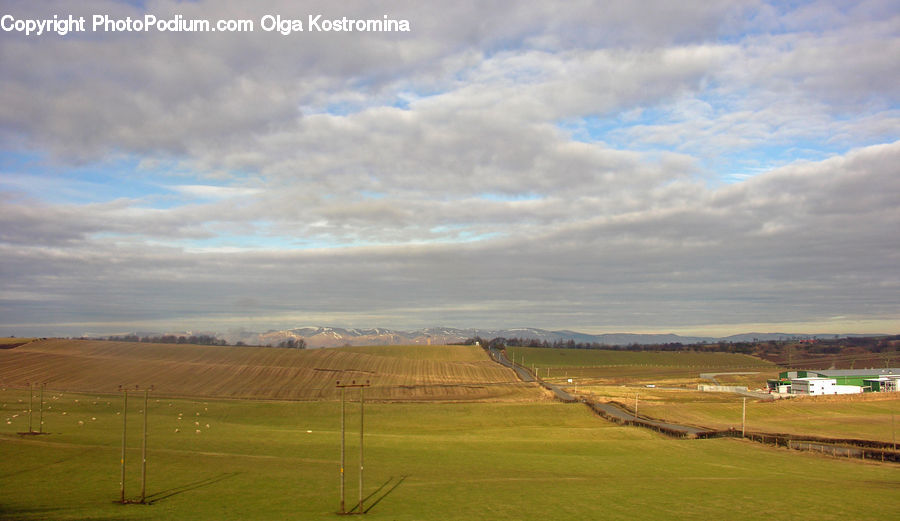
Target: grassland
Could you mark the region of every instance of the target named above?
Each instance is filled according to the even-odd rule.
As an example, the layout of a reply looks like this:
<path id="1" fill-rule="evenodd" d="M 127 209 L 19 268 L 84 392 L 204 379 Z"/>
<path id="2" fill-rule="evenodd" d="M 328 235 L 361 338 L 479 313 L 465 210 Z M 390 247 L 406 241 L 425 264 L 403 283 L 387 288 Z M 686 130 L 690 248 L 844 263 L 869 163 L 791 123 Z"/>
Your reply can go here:
<path id="1" fill-rule="evenodd" d="M 714 383 L 699 377 L 701 373 L 721 373 L 714 378 L 722 385 L 746 386 L 751 389 L 764 387 L 766 378 L 776 378 L 779 368 L 766 361 L 741 354 L 677 352 L 639 352 L 526 348 L 508 348 L 509 354 L 529 366 L 533 363 L 542 377 L 565 386 L 570 390 L 604 401 L 617 401 L 633 408 L 635 397 L 638 397 L 638 411 L 643 415 L 676 423 L 720 429 L 740 428 L 744 396 L 731 393 L 696 392 L 698 383 Z M 838 438 L 849 438 L 888 442 L 893 441 L 900 416 L 900 396 L 893 394 L 828 397 L 804 397 L 770 402 L 748 398 L 747 429 L 756 431 Z M 730 372 L 753 374 L 726 374 Z"/>
<path id="2" fill-rule="evenodd" d="M 608 384 L 640 384 L 666 382 L 695 387 L 701 372 L 755 372 L 761 375 L 756 378 L 763 386 L 767 376 L 777 375 L 779 368 L 771 363 L 748 355 L 725 353 L 707 353 L 683 351 L 659 352 L 650 351 L 646 352 L 611 350 L 563 349 L 510 347 L 506 349 L 509 357 L 529 368 L 534 367 L 540 377 L 554 381 L 565 382 L 569 377 L 583 379 L 584 383 L 601 382 Z"/>
<path id="3" fill-rule="evenodd" d="M 759 519 L 772 516 L 798 517 L 815 511 L 817 519 L 855 519 L 871 512 L 872 504 L 890 513 L 900 507 L 900 477 L 895 466 L 824 458 L 735 440 L 671 440 L 646 430 L 622 427 L 595 418 L 581 404 L 501 402 L 493 403 L 376 403 L 366 407 L 366 507 L 369 519 L 413 520 L 600 519 Z M 303 402 L 172 399 L 155 396 L 150 403 L 150 452 L 147 492 L 151 505 L 118 505 L 121 396 L 48 392 L 44 436 L 18 436 L 26 426 L 27 391 L 0 390 L 0 411 L 19 415 L 0 425 L 0 518 L 10 520 L 131 520 L 160 519 L 221 520 L 334 519 L 339 502 L 339 402 Z M 140 401 L 136 401 L 130 414 L 127 495 L 133 499 L 139 492 Z M 357 413 L 348 407 L 347 499 L 351 507 L 357 496 Z"/>
<path id="4" fill-rule="evenodd" d="M 369 519 L 413 520 L 602 519 L 753 519 L 815 515 L 820 519 L 855 519 L 871 513 L 873 504 L 889 513 L 900 507 L 900 477 L 896 465 L 833 459 L 731 439 L 673 440 L 647 430 L 618 426 L 595 417 L 582 405 L 551 402 L 533 386 L 517 383 L 509 370 L 487 361 L 483 351 L 473 347 L 399 346 L 306 350 L 58 341 L 41 341 L 0 352 L 0 520 L 227 520 L 334 519 L 339 503 L 340 405 L 333 386 L 336 377 L 373 378 L 377 387 L 367 390 L 366 423 L 365 507 Z M 157 384 L 149 402 L 150 450 L 147 489 L 148 505 L 118 505 L 122 395 L 109 387 L 138 381 Z M 624 360 L 632 365 L 599 366 L 594 358 L 565 354 L 589 369 L 614 370 L 609 376 L 586 377 L 588 391 L 602 391 L 608 399 L 628 400 L 638 386 L 609 383 L 621 377 L 615 370 L 663 369 L 675 378 L 696 379 L 698 372 L 746 368 L 751 362 L 730 355 L 701 358 L 649 357 Z M 740 400 L 730 395 L 641 387 L 641 411 L 664 418 L 674 414 L 697 423 L 732 423 Z M 140 485 L 141 395 L 130 394 L 126 496 L 136 498 Z M 347 506 L 352 509 L 357 496 L 359 407 L 348 404 Z M 44 435 L 20 435 L 28 429 L 29 392 L 21 382 L 50 380 L 44 400 Z M 789 403 L 762 412 L 764 404 L 753 404 L 747 413 L 750 426 L 777 425 L 791 415 Z M 885 418 L 884 404 L 866 404 L 871 410 L 840 409 L 832 424 L 865 424 L 873 417 Z M 579 369 L 558 362 L 555 370 Z M 841 497 L 824 507 L 823 498 Z M 37 410 L 31 422 L 38 431 Z"/>
<path id="5" fill-rule="evenodd" d="M 369 380 L 372 386 L 368 391 L 371 399 L 402 400 L 434 400 L 535 399 L 543 395 L 533 387 L 520 383 L 513 373 L 490 361 L 481 349 L 473 346 L 397 346 L 303 350 L 253 347 L 228 347 L 50 339 L 0 351 L 0 384 L 19 387 L 36 382 L 47 382 L 51 389 L 111 393 L 120 386 L 151 385 L 169 395 L 242 398 L 315 400 L 337 398 L 335 382 L 339 380 Z"/>
<path id="6" fill-rule="evenodd" d="M 814 397 L 804 397 L 773 401 L 761 401 L 748 398 L 746 428 L 752 431 L 857 439 L 891 442 L 900 424 L 900 395 L 891 394 Z M 641 390 L 639 396 L 639 413 L 670 421 L 721 429 L 740 428 L 742 415 L 743 397 L 728 393 L 706 393 L 657 390 Z M 635 395 L 631 392 L 622 397 L 623 401 L 630 404 Z"/>
<path id="7" fill-rule="evenodd" d="M 34 338 L 28 338 L 6 337 L 0 337 L 0 349 L 8 348 L 8 347 L 21 345 L 30 342 L 34 340 Z"/>

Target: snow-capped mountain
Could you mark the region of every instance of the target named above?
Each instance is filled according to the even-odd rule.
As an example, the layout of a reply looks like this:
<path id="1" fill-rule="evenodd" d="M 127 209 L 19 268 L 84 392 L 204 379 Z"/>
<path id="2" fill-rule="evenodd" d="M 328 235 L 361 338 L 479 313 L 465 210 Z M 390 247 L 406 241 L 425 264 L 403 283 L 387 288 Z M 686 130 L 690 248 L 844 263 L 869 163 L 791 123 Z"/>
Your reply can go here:
<path id="1" fill-rule="evenodd" d="M 611 346 L 623 346 L 635 344 L 657 344 L 676 343 L 689 344 L 705 342 L 733 342 L 812 339 L 817 338 L 833 338 L 835 335 L 822 335 L 771 333 L 749 333 L 718 338 L 710 337 L 681 336 L 676 334 L 643 334 L 623 333 L 589 334 L 566 330 L 553 331 L 535 328 L 489 329 L 465 329 L 445 327 L 426 328 L 412 331 L 404 331 L 381 328 L 349 328 L 314 326 L 305 326 L 283 330 L 272 330 L 262 333 L 239 330 L 222 334 L 208 333 L 212 337 L 222 339 L 233 345 L 240 343 L 248 345 L 267 345 L 276 346 L 288 340 L 303 340 L 308 348 L 335 347 L 351 345 L 440 345 L 458 343 L 478 336 L 483 339 L 510 338 L 544 341 L 551 343 L 558 342 L 593 343 Z M 140 336 L 154 336 L 154 334 L 141 334 Z M 840 335 L 845 337 L 866 335 Z"/>

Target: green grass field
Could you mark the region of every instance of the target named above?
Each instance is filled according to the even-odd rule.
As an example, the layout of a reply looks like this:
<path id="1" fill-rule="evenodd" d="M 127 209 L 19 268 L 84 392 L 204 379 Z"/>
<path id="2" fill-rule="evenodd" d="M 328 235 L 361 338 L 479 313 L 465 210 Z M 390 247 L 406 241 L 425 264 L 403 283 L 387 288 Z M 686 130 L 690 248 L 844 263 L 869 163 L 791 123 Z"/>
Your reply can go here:
<path id="1" fill-rule="evenodd" d="M 542 378 L 552 381 L 563 382 L 569 377 L 608 383 L 654 383 L 674 379 L 690 379 L 693 384 L 700 373 L 716 371 L 757 371 L 769 376 L 777 375 L 778 367 L 758 358 L 742 354 L 685 352 L 646 352 L 613 350 L 536 348 L 508 347 L 507 356 L 528 368 L 534 368 Z M 764 385 L 766 376 L 757 379 Z"/>
<path id="2" fill-rule="evenodd" d="M 747 367 L 768 368 L 775 367 L 773 364 L 748 355 L 725 353 L 707 353 L 684 351 L 632 351 L 589 349 L 565 349 L 510 347 L 507 350 L 508 355 L 518 361 L 524 359 L 524 365 L 531 366 L 558 368 L 621 366 L 677 367 L 706 368 L 738 368 Z"/>
<path id="3" fill-rule="evenodd" d="M 900 397 L 892 393 L 888 395 L 870 395 L 827 397 L 805 397 L 767 402 L 747 398 L 747 429 L 756 431 L 891 442 L 900 430 Z M 743 403 L 742 396 L 729 393 L 686 393 L 659 391 L 652 393 L 641 390 L 639 402 L 639 413 L 672 421 L 721 429 L 740 428 Z M 895 418 L 892 424 L 892 413 Z"/>
<path id="4" fill-rule="evenodd" d="M 720 384 L 746 386 L 752 389 L 765 386 L 765 379 L 777 377 L 778 368 L 771 363 L 745 355 L 721 353 L 665 352 L 634 352 L 607 350 L 576 350 L 508 347 L 508 355 L 524 362 L 527 367 L 536 366 L 541 377 L 602 401 L 614 400 L 632 407 L 637 393 L 640 414 L 673 422 L 718 429 L 740 428 L 743 396 L 731 393 L 696 392 L 698 383 L 713 384 L 698 377 L 702 373 L 752 372 L 756 374 L 721 374 L 716 377 Z M 900 413 L 900 396 L 882 396 L 814 397 L 765 402 L 749 398 L 747 428 L 755 431 L 890 442 L 894 439 Z M 892 429 L 892 412 L 895 417 Z"/>
<path id="5" fill-rule="evenodd" d="M 873 504 L 888 513 L 900 507 L 900 473 L 895 465 L 829 459 L 735 440 L 671 440 L 646 430 L 617 426 L 592 416 L 581 404 L 503 402 L 497 403 L 373 403 L 366 406 L 365 508 L 369 519 L 413 520 L 598 519 L 751 519 L 804 516 L 813 511 L 819 519 L 854 519 L 870 513 Z M 114 520 L 149 519 L 220 520 L 334 519 L 339 506 L 340 402 L 283 402 L 150 398 L 150 451 L 147 492 L 151 505 L 118 505 L 121 431 L 121 395 L 45 393 L 45 429 L 51 435 L 22 436 L 15 433 L 27 430 L 27 390 L 0 391 L 0 518 L 7 520 Z M 129 399 L 127 496 L 134 498 L 140 493 L 139 469 L 142 397 L 134 392 Z M 358 404 L 348 403 L 347 470 L 346 477 L 348 509 L 357 498 Z"/>

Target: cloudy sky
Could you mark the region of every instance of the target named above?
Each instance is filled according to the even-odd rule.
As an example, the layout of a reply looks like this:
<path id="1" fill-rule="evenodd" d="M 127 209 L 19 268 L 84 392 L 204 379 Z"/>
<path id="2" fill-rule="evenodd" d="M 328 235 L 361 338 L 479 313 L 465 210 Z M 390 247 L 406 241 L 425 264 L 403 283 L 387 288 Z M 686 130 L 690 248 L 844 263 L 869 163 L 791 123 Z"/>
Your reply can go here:
<path id="1" fill-rule="evenodd" d="M 287 328 L 313 324 L 352 327 L 535 327 L 593 332 L 652 331 L 722 334 L 750 331 L 899 333 L 900 314 L 900 8 L 896 1 L 642 1 L 490 2 L 350 1 L 44 2 L 1 0 L 0 16 L 8 15 L 0 39 L 0 334 L 78 335 L 116 332 Z M 252 20 L 253 32 L 93 31 L 92 15 L 141 19 L 149 13 L 159 19 Z M 410 32 L 309 32 L 308 15 L 329 19 L 403 19 Z M 86 32 L 31 35 L 15 30 L 15 21 L 86 16 Z M 303 21 L 305 32 L 264 31 L 260 22 L 267 14 Z"/>

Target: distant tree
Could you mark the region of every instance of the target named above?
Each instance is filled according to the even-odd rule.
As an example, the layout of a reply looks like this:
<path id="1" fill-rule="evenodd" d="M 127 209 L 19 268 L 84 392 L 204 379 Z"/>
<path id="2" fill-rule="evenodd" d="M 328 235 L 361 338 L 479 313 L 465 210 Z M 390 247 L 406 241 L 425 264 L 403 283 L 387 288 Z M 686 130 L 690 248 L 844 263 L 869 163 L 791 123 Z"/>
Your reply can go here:
<path id="1" fill-rule="evenodd" d="M 304 339 L 289 338 L 283 341 L 278 344 L 278 347 L 283 348 L 306 349 L 307 345 Z"/>

